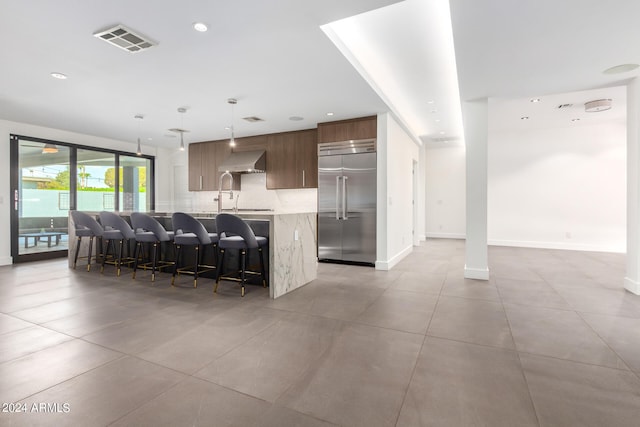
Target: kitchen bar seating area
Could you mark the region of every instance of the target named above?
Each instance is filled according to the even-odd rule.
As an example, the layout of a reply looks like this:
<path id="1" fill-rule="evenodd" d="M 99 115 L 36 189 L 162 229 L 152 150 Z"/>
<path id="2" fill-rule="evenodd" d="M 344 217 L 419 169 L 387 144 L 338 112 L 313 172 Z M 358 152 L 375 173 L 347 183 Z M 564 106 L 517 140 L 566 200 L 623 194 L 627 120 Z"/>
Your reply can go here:
<path id="1" fill-rule="evenodd" d="M 123 264 L 132 267 L 132 279 L 147 277 L 144 272 L 150 271 L 149 280 L 153 283 L 160 274 L 171 275 L 172 286 L 182 287 L 181 274 L 193 275 L 193 287 L 198 286 L 198 278 L 211 279 L 211 287 L 217 290 L 220 280 L 240 282 L 240 295 L 244 296 L 246 284 L 256 284 L 266 289 L 270 283 L 276 283 L 269 289 L 270 297 L 275 298 L 308 283 L 317 276 L 317 264 L 315 252 L 315 222 L 313 214 L 289 214 L 261 213 L 235 215 L 224 213 L 222 217 L 233 222 L 234 226 L 225 225 L 224 229 L 218 232 L 217 215 L 202 215 L 196 216 L 180 212 L 171 214 L 134 212 L 129 215 L 109 212 L 95 213 L 71 211 L 69 218 L 69 232 L 71 241 L 77 241 L 73 256 L 69 256 L 69 266 L 75 268 L 77 259 L 86 260 L 86 270 L 90 270 L 92 263 L 100 263 L 104 273 L 104 264 L 109 263 L 116 265 L 116 274 L 120 277 Z M 99 222 L 99 217 L 111 221 L 103 228 Z M 295 237 L 292 243 L 283 237 L 284 233 Z M 128 257 L 123 258 L 123 253 L 134 254 Z M 118 217 L 119 221 L 116 228 L 114 217 Z M 279 266 L 275 272 L 273 266 Z"/>
<path id="2" fill-rule="evenodd" d="M 193 288 L 197 287 L 198 275 L 214 279 L 216 291 L 221 277 L 219 273 L 223 266 L 224 249 L 218 249 L 219 237 L 217 231 L 218 225 L 215 218 L 210 219 L 207 225 L 213 230 L 207 230 L 204 224 L 191 215 L 181 212 L 177 212 L 171 215 L 171 222 L 165 217 L 156 218 L 145 213 L 133 212 L 129 217 L 110 212 L 101 212 L 97 215 L 76 211 L 70 211 L 69 228 L 76 237 L 76 243 L 73 259 L 73 268 L 76 268 L 78 258 L 87 260 L 86 270 L 90 272 L 92 263 L 102 265 L 100 270 L 104 275 L 104 267 L 107 262 L 116 266 L 117 276 L 121 274 L 122 259 L 123 251 L 134 255 L 125 262 L 132 267 L 132 279 L 136 278 L 138 270 L 151 270 L 151 282 L 155 281 L 157 272 L 167 271 L 172 274 L 171 285 L 176 285 L 176 275 L 189 274 L 194 275 Z M 266 288 L 267 282 L 262 248 L 268 246 L 268 237 L 254 235 L 250 226 L 240 217 L 230 214 L 222 214 L 237 224 L 236 228 L 244 227 L 250 230 L 251 236 L 243 236 L 240 232 L 236 234 L 231 229 L 221 232 L 222 240 L 235 242 L 232 247 L 248 247 L 244 240 L 253 238 L 249 245 L 254 244 L 259 250 L 261 285 Z M 242 257 L 232 257 L 227 264 L 235 263 L 237 268 L 229 265 L 226 269 L 228 275 L 235 271 L 238 277 L 228 276 L 224 279 L 241 281 L 241 297 L 245 295 L 246 248 Z M 208 264 L 204 264 L 204 254 L 208 255 Z M 213 250 L 205 252 L 206 246 L 210 246 Z M 83 246 L 83 237 L 89 238 Z M 158 219 L 165 219 L 164 226 Z M 118 250 L 113 242 L 118 241 Z M 258 224 L 256 228 L 266 230 Z M 175 230 L 165 228 L 175 226 Z M 256 238 L 261 243 L 258 248 Z"/>

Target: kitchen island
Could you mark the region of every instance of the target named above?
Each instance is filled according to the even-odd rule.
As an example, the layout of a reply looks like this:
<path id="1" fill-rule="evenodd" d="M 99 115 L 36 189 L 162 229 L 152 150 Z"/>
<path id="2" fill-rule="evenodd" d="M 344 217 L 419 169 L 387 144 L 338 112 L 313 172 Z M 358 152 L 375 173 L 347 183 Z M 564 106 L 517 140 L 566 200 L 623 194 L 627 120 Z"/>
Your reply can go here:
<path id="1" fill-rule="evenodd" d="M 256 230 L 267 227 L 269 243 L 268 252 L 268 278 L 270 297 L 277 298 L 310 282 L 317 277 L 317 252 L 316 213 L 283 213 L 268 211 L 239 210 L 236 214 L 246 220 Z M 208 231 L 215 231 L 215 219 L 216 213 L 201 212 L 190 214 L 202 221 Z M 69 266 L 73 266 L 73 256 L 75 249 L 75 231 L 69 217 Z M 167 229 L 171 230 L 170 213 L 149 212 L 148 214 L 158 219 Z M 80 256 L 86 256 L 88 252 L 88 239 L 84 238 L 80 250 Z M 121 212 L 122 216 L 128 219 L 129 213 Z M 88 212 L 97 216 L 98 212 Z M 78 267 L 83 264 L 79 262 Z"/>

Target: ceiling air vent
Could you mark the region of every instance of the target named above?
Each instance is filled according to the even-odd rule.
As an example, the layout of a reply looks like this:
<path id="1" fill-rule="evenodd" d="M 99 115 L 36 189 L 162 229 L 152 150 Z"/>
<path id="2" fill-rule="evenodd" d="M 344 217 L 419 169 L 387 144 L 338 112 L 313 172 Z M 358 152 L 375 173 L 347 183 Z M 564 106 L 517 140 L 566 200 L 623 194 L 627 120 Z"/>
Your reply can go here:
<path id="1" fill-rule="evenodd" d="M 557 106 L 557 109 L 564 109 L 569 108 L 573 106 L 573 104 L 569 103 L 565 104 L 561 104 Z"/>
<path id="2" fill-rule="evenodd" d="M 252 123 L 263 121 L 265 120 L 255 116 L 249 116 L 251 117 L 245 117 L 242 119 Z"/>
<path id="3" fill-rule="evenodd" d="M 106 42 L 131 53 L 136 53 L 147 49 L 158 44 L 122 25 L 117 25 L 117 26 L 101 31 L 94 33 L 94 36 L 103 40 Z"/>

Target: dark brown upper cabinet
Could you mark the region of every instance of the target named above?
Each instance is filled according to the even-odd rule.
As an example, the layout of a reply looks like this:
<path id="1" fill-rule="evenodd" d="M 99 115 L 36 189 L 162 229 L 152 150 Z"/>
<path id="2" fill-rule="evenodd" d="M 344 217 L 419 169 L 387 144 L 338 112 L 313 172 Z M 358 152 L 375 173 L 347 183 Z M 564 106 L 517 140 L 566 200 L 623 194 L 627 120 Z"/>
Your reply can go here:
<path id="1" fill-rule="evenodd" d="M 288 132 L 267 135 L 267 169 L 266 184 L 268 189 L 286 189 L 317 188 L 318 161 L 317 156 L 317 129 Z"/>
<path id="2" fill-rule="evenodd" d="M 377 116 L 366 117 L 332 122 L 319 123 L 317 128 L 318 136 L 318 143 L 335 142 L 352 140 L 373 139 L 377 138 Z"/>

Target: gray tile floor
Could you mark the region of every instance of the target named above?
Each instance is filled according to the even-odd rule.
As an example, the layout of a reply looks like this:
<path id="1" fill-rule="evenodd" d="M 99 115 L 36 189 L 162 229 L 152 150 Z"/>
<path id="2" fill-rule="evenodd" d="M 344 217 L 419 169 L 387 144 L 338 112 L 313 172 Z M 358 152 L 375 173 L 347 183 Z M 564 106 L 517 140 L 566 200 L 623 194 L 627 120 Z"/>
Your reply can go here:
<path id="1" fill-rule="evenodd" d="M 105 272 L 67 269 L 66 259 L 0 268 L 0 397 L 4 405 L 0 425 L 87 426 L 434 426 L 640 426 L 640 298 L 623 290 L 624 255 L 499 247 L 490 248 L 491 281 L 483 282 L 463 279 L 464 241 L 430 239 L 389 272 L 350 266 L 321 264 L 319 278 L 311 284 L 276 300 L 269 300 L 267 290 L 252 286 L 242 299 L 236 284 L 222 283 L 218 295 L 212 293 L 212 281 L 203 279 L 195 290 L 189 277 L 181 277 L 178 288 L 171 288 L 169 276 L 164 274 L 152 286 L 148 272 L 140 273 L 134 282 L 127 273 L 118 279 L 110 266 Z"/>

